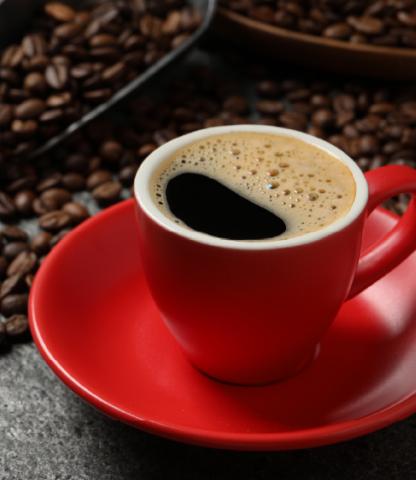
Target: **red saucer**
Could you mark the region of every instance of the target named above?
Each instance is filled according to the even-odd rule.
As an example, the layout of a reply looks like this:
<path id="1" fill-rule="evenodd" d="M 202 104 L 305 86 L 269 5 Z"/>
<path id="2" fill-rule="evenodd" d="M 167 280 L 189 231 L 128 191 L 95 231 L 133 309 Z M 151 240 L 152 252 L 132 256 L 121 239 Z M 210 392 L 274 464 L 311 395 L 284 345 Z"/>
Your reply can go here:
<path id="1" fill-rule="evenodd" d="M 113 417 L 147 431 L 178 440 L 213 447 L 254 450 L 273 450 L 309 447 L 332 443 L 356 437 L 386 426 L 416 412 L 416 254 L 358 297 L 346 303 L 322 344 L 319 356 L 309 367 L 296 377 L 284 382 L 262 387 L 242 387 L 223 384 L 206 377 L 190 365 L 163 324 L 146 287 L 137 250 L 137 236 L 133 201 L 126 201 L 96 216 L 62 240 L 45 261 L 37 275 L 30 299 L 31 328 L 37 345 L 48 364 L 69 387 L 94 406 Z M 395 223 L 395 216 L 379 209 L 370 218 L 365 237 L 365 245 L 377 239 Z"/>

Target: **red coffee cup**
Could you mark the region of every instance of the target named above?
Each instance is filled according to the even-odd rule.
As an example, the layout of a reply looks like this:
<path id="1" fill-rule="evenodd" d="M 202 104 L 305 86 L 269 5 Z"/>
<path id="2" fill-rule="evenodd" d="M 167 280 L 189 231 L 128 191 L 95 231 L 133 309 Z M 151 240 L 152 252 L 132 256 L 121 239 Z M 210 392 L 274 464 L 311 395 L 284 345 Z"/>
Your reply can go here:
<path id="1" fill-rule="evenodd" d="M 266 126 L 240 125 L 204 129 L 183 136 L 164 144 L 147 157 L 137 172 L 134 189 L 136 198 L 141 256 L 149 287 L 166 325 L 191 363 L 197 368 L 212 377 L 230 383 L 256 385 L 284 379 L 297 373 L 317 355 L 319 343 L 344 301 L 362 291 L 404 260 L 416 247 L 416 170 L 405 166 L 385 166 L 363 174 L 354 161 L 338 148 L 318 138 L 293 130 Z M 350 210 L 341 218 L 322 229 L 293 238 L 271 241 L 240 241 L 223 239 L 189 229 L 174 222 L 158 209 L 150 193 L 150 182 L 157 168 L 178 149 L 206 137 L 230 132 L 256 132 L 292 137 L 327 151 L 348 167 L 355 181 L 356 195 Z M 394 229 L 360 256 L 361 239 L 366 218 L 371 211 L 385 200 L 400 193 L 412 193 L 412 200 L 406 212 Z"/>

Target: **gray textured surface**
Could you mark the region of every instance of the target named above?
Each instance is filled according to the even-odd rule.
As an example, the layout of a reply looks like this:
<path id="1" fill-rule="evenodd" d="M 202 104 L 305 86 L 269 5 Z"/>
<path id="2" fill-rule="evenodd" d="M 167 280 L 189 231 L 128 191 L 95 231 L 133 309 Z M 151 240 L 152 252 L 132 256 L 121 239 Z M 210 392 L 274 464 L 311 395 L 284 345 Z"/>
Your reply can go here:
<path id="1" fill-rule="evenodd" d="M 311 479 L 315 480 L 362 479 L 412 480 L 416 478 L 416 416 L 370 436 L 339 445 L 305 451 L 272 453 L 255 453 L 212 450 L 180 444 L 144 433 L 106 418 L 78 398 L 57 379 L 41 359 L 33 344 L 16 346 L 12 353 L 0 358 L 0 480 L 48 479 L 71 480 L 165 479 L 169 478 L 194 479 L 224 479 L 237 478 L 260 479 Z"/>

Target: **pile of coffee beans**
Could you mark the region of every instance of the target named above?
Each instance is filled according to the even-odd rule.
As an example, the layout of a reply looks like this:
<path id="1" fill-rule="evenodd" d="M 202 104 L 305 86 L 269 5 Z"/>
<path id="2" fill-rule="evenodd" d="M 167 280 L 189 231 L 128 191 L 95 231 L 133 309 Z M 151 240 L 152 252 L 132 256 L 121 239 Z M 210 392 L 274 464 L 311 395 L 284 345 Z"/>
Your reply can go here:
<path id="1" fill-rule="evenodd" d="M 350 0 L 346 1 L 334 0 L 222 0 L 223 6 L 263 22 L 275 25 L 282 28 L 338 40 L 361 44 L 366 43 L 378 46 L 416 48 L 416 4 L 414 0 L 382 0 L 362 1 Z"/>
<path id="2" fill-rule="evenodd" d="M 133 100 L 121 111 L 96 121 L 71 137 L 65 144 L 44 157 L 30 162 L 9 162 L 0 169 L 0 221 L 4 226 L 0 230 L 0 315 L 0 352 L 12 344 L 28 338 L 27 301 L 34 274 L 46 255 L 73 228 L 99 210 L 130 196 L 135 173 L 142 160 L 161 144 L 177 136 L 200 128 L 229 124 L 252 123 L 283 126 L 308 132 L 331 142 L 347 152 L 364 171 L 386 164 L 405 164 L 416 167 L 416 89 L 395 86 L 383 87 L 362 83 L 339 83 L 308 78 L 303 74 L 288 77 L 239 63 L 232 66 L 235 72 L 243 71 L 250 76 L 253 92 L 248 91 L 238 78 L 234 81 L 215 74 L 207 66 L 185 71 L 176 79 L 167 79 L 169 85 Z M 402 197 L 390 201 L 390 207 L 399 214 L 406 208 L 406 199 Z"/>
<path id="3" fill-rule="evenodd" d="M 31 27 L 20 43 L 11 45 L 0 52 L 0 163 L 11 156 L 28 153 L 61 131 L 70 123 L 78 119 L 95 106 L 109 99 L 115 92 L 188 38 L 201 22 L 200 14 L 182 0 L 150 1 L 106 0 L 84 9 L 76 9 L 64 3 L 46 3 L 43 10 L 34 17 Z"/>

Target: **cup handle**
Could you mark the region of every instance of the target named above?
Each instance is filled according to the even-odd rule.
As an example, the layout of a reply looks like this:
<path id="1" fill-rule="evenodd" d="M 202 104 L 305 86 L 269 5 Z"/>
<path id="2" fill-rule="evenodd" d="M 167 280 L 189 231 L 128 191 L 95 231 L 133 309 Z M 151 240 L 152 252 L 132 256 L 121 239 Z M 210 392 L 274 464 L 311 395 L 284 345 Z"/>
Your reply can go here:
<path id="1" fill-rule="evenodd" d="M 413 196 L 405 213 L 395 227 L 382 238 L 364 251 L 360 257 L 355 277 L 347 299 L 352 298 L 386 274 L 400 263 L 416 249 L 416 170 L 407 166 L 385 166 L 365 173 L 369 188 L 369 198 L 367 206 L 367 214 L 371 213 L 379 204 L 391 197 L 403 193 L 409 193 Z"/>

